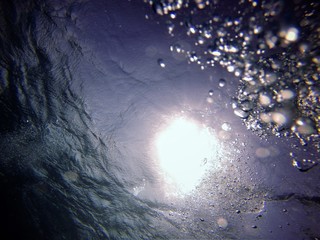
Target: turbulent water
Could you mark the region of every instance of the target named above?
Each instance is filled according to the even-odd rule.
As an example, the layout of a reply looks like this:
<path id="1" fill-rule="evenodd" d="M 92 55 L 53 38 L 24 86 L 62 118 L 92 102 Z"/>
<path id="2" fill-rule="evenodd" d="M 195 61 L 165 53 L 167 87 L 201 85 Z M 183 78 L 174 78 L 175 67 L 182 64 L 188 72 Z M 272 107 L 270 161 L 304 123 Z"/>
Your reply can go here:
<path id="1" fill-rule="evenodd" d="M 0 133 L 0 181 L 1 239 L 295 239 L 316 239 L 320 238 L 319 223 L 320 176 L 318 172 L 320 121 L 319 113 L 320 35 L 319 3 L 311 1 L 181 1 L 29 1 L 0 1 Z M 210 167 L 205 178 L 192 194 L 180 198 L 169 194 L 164 184 L 154 152 L 154 138 L 170 118 L 183 115 L 209 127 L 220 142 L 213 159 L 201 163 Z"/>

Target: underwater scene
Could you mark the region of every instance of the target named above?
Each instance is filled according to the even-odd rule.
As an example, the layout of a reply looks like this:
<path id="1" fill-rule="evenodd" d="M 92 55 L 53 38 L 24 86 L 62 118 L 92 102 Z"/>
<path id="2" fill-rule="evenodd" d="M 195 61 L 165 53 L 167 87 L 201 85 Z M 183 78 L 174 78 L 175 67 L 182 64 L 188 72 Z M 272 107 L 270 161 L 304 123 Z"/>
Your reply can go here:
<path id="1" fill-rule="evenodd" d="M 0 5 L 0 205 L 1 216 L 0 239 L 176 239 L 317 240 L 320 236 L 320 1 L 295 0 L 106 0 L 1 0 Z"/>

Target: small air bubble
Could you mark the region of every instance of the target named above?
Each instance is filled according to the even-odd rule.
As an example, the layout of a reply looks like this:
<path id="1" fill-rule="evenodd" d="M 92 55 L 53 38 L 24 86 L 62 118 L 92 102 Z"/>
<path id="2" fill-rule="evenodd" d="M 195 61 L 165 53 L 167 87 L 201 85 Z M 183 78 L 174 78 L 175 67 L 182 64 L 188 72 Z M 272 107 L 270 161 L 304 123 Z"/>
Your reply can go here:
<path id="1" fill-rule="evenodd" d="M 198 44 L 200 44 L 201 45 L 205 43 L 205 41 L 203 37 L 201 36 L 198 37 L 198 42 L 197 40 Z"/>
<path id="2" fill-rule="evenodd" d="M 239 117 L 242 118 L 246 118 L 250 115 L 249 114 L 248 112 L 242 110 L 242 109 L 237 108 L 234 110 L 234 114 Z"/>
<path id="3" fill-rule="evenodd" d="M 173 31 L 175 27 L 175 25 L 170 21 L 168 21 L 167 24 L 168 33 L 171 35 L 173 35 Z"/>
<path id="4" fill-rule="evenodd" d="M 265 76 L 264 80 L 263 81 L 264 84 L 269 85 L 273 83 L 277 80 L 277 75 L 274 73 L 267 73 Z"/>
<path id="5" fill-rule="evenodd" d="M 226 122 L 222 124 L 221 128 L 225 131 L 231 131 L 232 127 L 231 129 L 231 124 Z"/>
<path id="6" fill-rule="evenodd" d="M 177 15 L 176 12 L 170 12 L 170 17 L 171 19 L 175 19 Z"/>
<path id="7" fill-rule="evenodd" d="M 227 71 L 230 72 L 234 72 L 235 68 L 236 67 L 232 65 L 228 65 L 230 66 L 227 66 Z"/>
<path id="8" fill-rule="evenodd" d="M 279 33 L 279 36 L 283 38 L 284 39 L 289 42 L 293 42 L 297 41 L 299 34 L 299 30 L 297 28 L 293 27 L 289 27 L 289 28 L 282 29 Z"/>
<path id="9" fill-rule="evenodd" d="M 252 102 L 251 102 L 247 100 L 245 101 L 244 101 L 241 103 L 241 107 L 243 111 L 248 111 L 252 110 Z"/>
<path id="10" fill-rule="evenodd" d="M 221 88 L 225 86 L 226 84 L 226 80 L 224 79 L 220 79 L 219 82 L 219 87 L 221 87 Z"/>
<path id="11" fill-rule="evenodd" d="M 183 50 L 182 49 L 180 45 L 178 44 L 177 43 L 174 47 L 176 52 L 179 53 Z"/>
<path id="12" fill-rule="evenodd" d="M 202 0 L 195 0 L 196 3 L 198 8 L 201 9 L 205 8 L 206 4 L 206 1 Z"/>
<path id="13" fill-rule="evenodd" d="M 163 60 L 164 59 L 158 59 L 158 63 L 160 67 L 165 68 L 166 66 Z"/>

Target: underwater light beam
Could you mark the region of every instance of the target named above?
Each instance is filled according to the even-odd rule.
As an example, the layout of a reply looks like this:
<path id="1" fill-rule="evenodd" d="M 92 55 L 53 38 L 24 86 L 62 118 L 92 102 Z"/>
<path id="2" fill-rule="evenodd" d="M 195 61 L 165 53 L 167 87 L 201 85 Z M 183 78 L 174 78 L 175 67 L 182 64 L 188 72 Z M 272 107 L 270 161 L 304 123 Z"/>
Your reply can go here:
<path id="1" fill-rule="evenodd" d="M 200 182 L 204 178 L 205 174 L 209 168 L 213 159 L 216 154 L 218 146 L 217 140 L 209 128 L 200 125 L 190 120 L 179 118 L 174 120 L 171 124 L 159 134 L 156 143 L 156 147 L 161 169 L 163 173 L 166 183 L 170 186 L 171 190 L 184 194 L 188 193 L 194 189 Z"/>

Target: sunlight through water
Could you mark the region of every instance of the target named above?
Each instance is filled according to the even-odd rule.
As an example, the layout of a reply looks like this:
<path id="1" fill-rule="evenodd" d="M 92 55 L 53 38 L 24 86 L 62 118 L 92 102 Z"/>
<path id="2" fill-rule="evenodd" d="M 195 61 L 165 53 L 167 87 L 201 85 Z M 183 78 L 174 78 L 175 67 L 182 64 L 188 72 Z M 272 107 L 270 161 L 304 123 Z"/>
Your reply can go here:
<path id="1" fill-rule="evenodd" d="M 176 119 L 165 129 L 159 135 L 156 142 L 156 147 L 161 169 L 163 173 L 166 182 L 171 191 L 180 194 L 186 194 L 193 190 L 201 181 L 212 165 L 215 159 L 218 146 L 217 140 L 209 128 L 183 118 Z"/>

